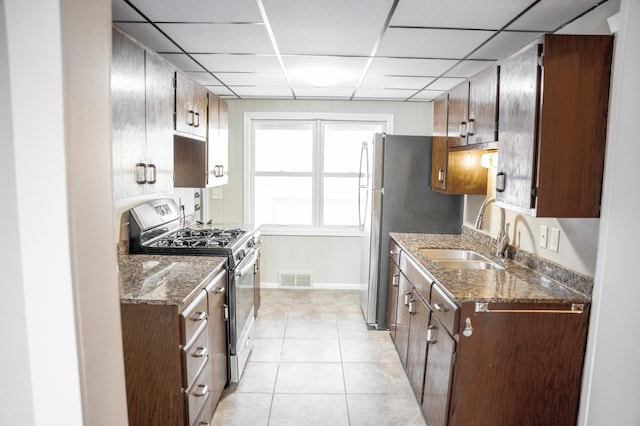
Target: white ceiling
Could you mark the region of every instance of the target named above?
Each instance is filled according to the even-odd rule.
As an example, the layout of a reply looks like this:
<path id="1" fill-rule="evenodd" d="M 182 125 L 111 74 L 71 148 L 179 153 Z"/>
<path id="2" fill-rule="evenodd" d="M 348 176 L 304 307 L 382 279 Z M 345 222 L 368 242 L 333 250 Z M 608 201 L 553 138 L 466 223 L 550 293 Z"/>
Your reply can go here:
<path id="1" fill-rule="evenodd" d="M 430 101 L 443 92 L 547 32 L 570 32 L 572 22 L 588 13 L 609 13 L 606 9 L 617 8 L 618 0 L 283 0 L 113 0 L 113 22 L 216 94 L 226 98 L 248 98 Z M 331 70 L 340 70 L 341 80 L 334 84 L 306 82 L 306 77 L 315 72 L 327 77 Z"/>

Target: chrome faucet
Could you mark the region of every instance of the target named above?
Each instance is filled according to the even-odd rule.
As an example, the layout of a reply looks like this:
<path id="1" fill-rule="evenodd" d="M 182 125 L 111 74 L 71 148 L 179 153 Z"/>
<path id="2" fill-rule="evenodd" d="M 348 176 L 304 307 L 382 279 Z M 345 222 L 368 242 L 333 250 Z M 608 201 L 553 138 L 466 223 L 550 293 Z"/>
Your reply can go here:
<path id="1" fill-rule="evenodd" d="M 509 242 L 508 229 L 509 231 L 509 224 L 505 224 L 505 210 L 501 207 L 499 207 L 501 215 L 500 225 L 500 229 L 496 239 L 497 239 L 496 252 L 496 256 L 505 257 L 505 252 Z M 491 203 L 496 201 L 495 197 L 488 197 L 483 203 L 480 208 L 475 224 L 475 228 L 479 230 L 482 229 L 484 214 L 486 207 Z"/>

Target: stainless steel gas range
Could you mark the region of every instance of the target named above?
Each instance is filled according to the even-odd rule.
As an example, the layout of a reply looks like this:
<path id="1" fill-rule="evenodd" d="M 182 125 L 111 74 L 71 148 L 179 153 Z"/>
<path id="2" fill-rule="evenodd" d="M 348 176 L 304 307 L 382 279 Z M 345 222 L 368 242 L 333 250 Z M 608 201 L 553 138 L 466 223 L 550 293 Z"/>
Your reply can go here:
<path id="1" fill-rule="evenodd" d="M 255 315 L 254 308 L 254 269 L 258 256 L 256 244 L 257 237 L 252 226 L 225 225 L 196 222 L 187 224 L 185 218 L 173 199 L 164 198 L 149 201 L 130 209 L 129 254 L 201 255 L 206 256 L 226 256 L 228 261 L 227 280 L 227 302 L 229 313 L 228 329 L 229 347 L 229 382 L 238 382 L 252 347 L 251 332 Z"/>

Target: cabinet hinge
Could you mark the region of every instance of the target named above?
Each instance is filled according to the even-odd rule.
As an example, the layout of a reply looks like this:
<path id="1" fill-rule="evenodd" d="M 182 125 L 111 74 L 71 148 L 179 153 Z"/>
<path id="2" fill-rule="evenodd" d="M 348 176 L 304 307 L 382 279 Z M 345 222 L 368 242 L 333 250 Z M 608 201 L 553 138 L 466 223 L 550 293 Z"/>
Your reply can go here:
<path id="1" fill-rule="evenodd" d="M 175 74 L 174 75 L 172 84 L 174 89 L 177 87 L 177 78 Z"/>
<path id="2" fill-rule="evenodd" d="M 542 54 L 538 56 L 537 62 L 538 66 L 543 67 L 544 65 L 544 54 L 543 56 Z"/>
<path id="3" fill-rule="evenodd" d="M 533 188 L 532 186 L 531 192 L 531 196 L 532 200 L 535 200 L 537 196 L 537 188 L 535 185 Z"/>

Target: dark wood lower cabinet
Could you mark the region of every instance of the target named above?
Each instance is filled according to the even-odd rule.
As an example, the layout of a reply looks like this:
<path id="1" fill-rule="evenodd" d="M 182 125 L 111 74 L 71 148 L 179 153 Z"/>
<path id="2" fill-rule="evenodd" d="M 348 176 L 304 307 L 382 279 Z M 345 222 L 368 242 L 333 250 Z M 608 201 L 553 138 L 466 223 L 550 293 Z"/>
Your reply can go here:
<path id="1" fill-rule="evenodd" d="M 425 364 L 427 357 L 427 334 L 429 326 L 430 309 L 417 291 L 414 288 L 408 309 L 411 316 L 408 343 L 406 372 L 414 392 L 418 398 L 418 402 L 421 402 L 425 375 Z"/>
<path id="2" fill-rule="evenodd" d="M 403 273 L 400 273 L 399 278 L 399 285 L 396 321 L 396 338 L 394 342 L 403 366 L 406 368 L 407 364 L 407 358 L 408 350 L 410 318 L 409 305 L 412 294 L 412 288 L 411 283 Z"/>
<path id="3" fill-rule="evenodd" d="M 392 340 L 396 340 L 396 324 L 397 320 L 398 298 L 399 281 L 400 271 L 398 266 L 392 257 L 390 261 L 389 283 L 388 287 L 387 310 L 387 325 L 389 329 Z"/>

